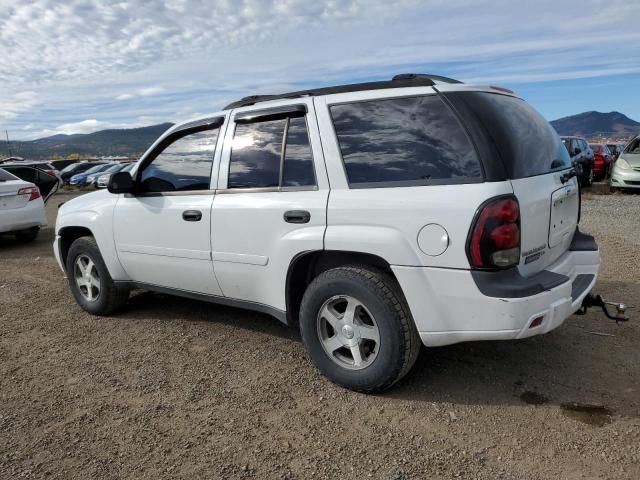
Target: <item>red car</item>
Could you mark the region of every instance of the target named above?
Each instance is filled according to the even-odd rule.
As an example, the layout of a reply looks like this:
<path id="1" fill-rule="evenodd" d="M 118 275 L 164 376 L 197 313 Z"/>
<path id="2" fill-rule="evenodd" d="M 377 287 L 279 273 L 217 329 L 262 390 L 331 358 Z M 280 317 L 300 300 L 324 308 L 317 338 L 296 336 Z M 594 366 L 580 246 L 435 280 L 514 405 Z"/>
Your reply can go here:
<path id="1" fill-rule="evenodd" d="M 609 149 L 606 144 L 589 144 L 589 147 L 594 151 L 593 170 L 594 178 L 598 180 L 605 179 L 608 177 L 611 171 L 612 163 L 612 158 L 613 158 Z"/>

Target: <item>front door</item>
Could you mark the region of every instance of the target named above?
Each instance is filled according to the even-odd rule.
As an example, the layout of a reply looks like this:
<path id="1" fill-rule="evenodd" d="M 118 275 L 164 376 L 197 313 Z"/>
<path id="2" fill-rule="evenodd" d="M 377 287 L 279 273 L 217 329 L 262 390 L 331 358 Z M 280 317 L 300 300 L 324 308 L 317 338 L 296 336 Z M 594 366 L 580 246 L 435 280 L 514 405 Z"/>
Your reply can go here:
<path id="1" fill-rule="evenodd" d="M 264 304 L 285 311 L 285 288 L 287 271 L 292 259 L 301 252 L 323 249 L 328 193 L 328 183 L 312 101 L 302 98 L 298 105 L 278 105 L 269 109 L 252 107 L 234 110 L 226 134 L 220 166 L 218 189 L 213 203 L 212 224 L 212 252 L 216 274 L 225 296 Z"/>
<path id="2" fill-rule="evenodd" d="M 220 125 L 220 121 L 215 123 L 192 126 L 170 134 L 143 160 L 135 174 L 136 190 L 134 194 L 120 195 L 114 211 L 114 237 L 119 259 L 124 269 L 132 280 L 140 283 L 212 295 L 220 295 L 221 292 L 214 274 L 210 249 L 211 213 L 214 191 L 211 187 L 211 173 Z"/>

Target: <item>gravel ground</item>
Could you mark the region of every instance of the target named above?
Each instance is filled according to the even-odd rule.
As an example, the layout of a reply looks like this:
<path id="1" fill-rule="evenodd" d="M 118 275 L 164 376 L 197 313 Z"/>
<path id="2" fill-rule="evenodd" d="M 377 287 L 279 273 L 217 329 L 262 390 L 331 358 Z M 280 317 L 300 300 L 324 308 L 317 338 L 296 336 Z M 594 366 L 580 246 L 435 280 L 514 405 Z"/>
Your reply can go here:
<path id="1" fill-rule="evenodd" d="M 549 335 L 520 341 L 471 343 L 423 350 L 414 371 L 389 393 L 370 397 L 337 388 L 316 373 L 306 356 L 297 333 L 260 314 L 148 293 L 134 295 L 126 311 L 111 318 L 93 318 L 76 306 L 51 253 L 52 229 L 47 227 L 30 246 L 0 239 L 0 478 L 136 478 L 345 478 L 403 479 L 414 478 L 525 479 L 640 478 L 640 328 L 637 321 L 618 326 L 594 310 L 584 317 L 575 316 Z M 600 244 L 604 264 L 597 290 L 606 296 L 634 303 L 640 295 L 639 250 L 640 196 L 611 195 L 584 200 L 582 228 L 595 234 Z M 61 194 L 50 202 L 49 217 L 53 226 L 56 204 L 67 198 Z"/>

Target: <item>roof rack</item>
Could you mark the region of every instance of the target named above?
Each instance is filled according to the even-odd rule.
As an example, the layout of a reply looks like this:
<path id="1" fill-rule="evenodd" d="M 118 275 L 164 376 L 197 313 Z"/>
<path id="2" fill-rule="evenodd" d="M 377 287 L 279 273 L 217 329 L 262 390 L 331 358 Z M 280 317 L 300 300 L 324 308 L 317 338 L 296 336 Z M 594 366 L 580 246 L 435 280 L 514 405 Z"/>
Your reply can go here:
<path id="1" fill-rule="evenodd" d="M 393 77 L 391 81 L 381 81 L 342 85 L 322 88 L 304 90 L 272 95 L 254 95 L 245 97 L 240 100 L 231 103 L 224 108 L 226 110 L 252 105 L 263 102 L 273 100 L 305 97 L 354 92 L 368 90 L 424 86 L 434 86 L 436 82 L 456 84 L 462 83 L 461 81 L 447 77 L 437 75 L 423 74 L 410 74 L 400 74 Z"/>

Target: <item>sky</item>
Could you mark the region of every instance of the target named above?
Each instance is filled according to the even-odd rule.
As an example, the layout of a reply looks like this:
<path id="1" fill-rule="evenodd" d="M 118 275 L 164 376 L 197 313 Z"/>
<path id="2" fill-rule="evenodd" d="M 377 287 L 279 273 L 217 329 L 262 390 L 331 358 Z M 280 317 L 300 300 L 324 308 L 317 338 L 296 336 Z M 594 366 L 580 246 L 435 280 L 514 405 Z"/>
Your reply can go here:
<path id="1" fill-rule="evenodd" d="M 164 2 L 129 0 L 106 2 L 95 0 L 0 0 L 0 130 L 8 130 L 12 140 L 26 140 L 62 133 L 88 133 L 106 128 L 125 128 L 185 120 L 212 113 L 242 96 L 389 78 L 398 73 L 430 73 L 454 77 L 468 83 L 499 85 L 513 89 L 550 120 L 586 111 L 619 111 L 640 122 L 640 0 L 540 0 L 536 1 L 388 0 L 168 0 Z"/>

